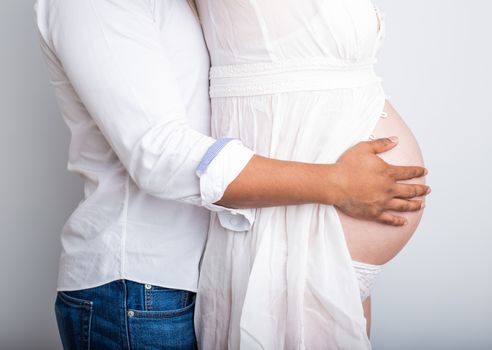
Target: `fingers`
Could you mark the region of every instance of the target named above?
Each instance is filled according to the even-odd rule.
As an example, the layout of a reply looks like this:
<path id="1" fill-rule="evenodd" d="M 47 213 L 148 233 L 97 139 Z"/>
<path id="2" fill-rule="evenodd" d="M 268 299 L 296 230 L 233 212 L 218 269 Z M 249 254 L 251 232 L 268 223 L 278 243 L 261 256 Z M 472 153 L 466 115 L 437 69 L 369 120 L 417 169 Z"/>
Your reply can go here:
<path id="1" fill-rule="evenodd" d="M 420 210 L 424 208 L 426 204 L 422 201 L 414 200 L 392 199 L 388 204 L 387 210 L 389 210 L 401 212 L 411 212 Z"/>
<path id="2" fill-rule="evenodd" d="M 385 212 L 383 212 L 377 219 L 377 221 L 383 224 L 393 226 L 402 226 L 407 224 L 407 219 L 403 217 L 395 216 L 389 213 Z"/>
<path id="3" fill-rule="evenodd" d="M 418 178 L 427 175 L 427 171 L 428 170 L 423 167 L 417 166 L 392 166 L 391 172 L 394 177 L 397 181 L 400 180 L 409 180 L 414 178 Z"/>
<path id="4" fill-rule="evenodd" d="M 382 138 L 371 141 L 367 141 L 371 147 L 375 154 L 385 152 L 393 148 L 397 145 L 398 141 L 398 138 L 394 136 L 387 138 Z"/>
<path id="5" fill-rule="evenodd" d="M 431 191 L 430 187 L 425 185 L 411 184 L 396 184 L 394 192 L 394 197 L 396 198 L 407 199 L 411 199 L 411 198 L 423 196 L 429 194 Z"/>
<path id="6" fill-rule="evenodd" d="M 387 210 L 402 212 L 411 212 L 420 210 L 425 207 L 425 202 L 412 200 L 393 199 L 389 203 Z M 393 226 L 403 226 L 407 224 L 408 220 L 403 217 L 393 215 L 387 212 L 383 212 L 377 219 L 377 221 L 383 224 Z"/>

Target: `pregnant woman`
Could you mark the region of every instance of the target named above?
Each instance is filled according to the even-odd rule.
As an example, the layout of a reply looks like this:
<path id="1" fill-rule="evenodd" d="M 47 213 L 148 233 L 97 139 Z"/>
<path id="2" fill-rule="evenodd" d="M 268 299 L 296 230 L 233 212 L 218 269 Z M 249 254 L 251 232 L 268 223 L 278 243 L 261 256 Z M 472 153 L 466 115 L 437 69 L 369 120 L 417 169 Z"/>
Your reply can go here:
<path id="1" fill-rule="evenodd" d="M 384 24 L 381 14 L 369 0 L 198 0 L 198 8 L 211 58 L 212 134 L 216 137 L 237 137 L 261 155 L 279 159 L 318 163 L 334 163 L 353 144 L 375 137 L 399 136 L 399 146 L 382 156 L 387 162 L 399 165 L 423 165 L 420 150 L 410 130 L 386 99 L 380 80 L 372 68 L 384 34 Z M 409 222 L 404 227 L 390 227 L 351 218 L 329 205 L 300 205 L 257 209 L 254 226 L 247 232 L 234 232 L 223 229 L 216 216 L 212 217 L 206 250 L 203 256 L 196 313 L 196 326 L 199 344 L 205 349 L 370 349 L 368 334 L 370 289 L 380 268 L 400 251 L 414 232 L 423 210 L 405 215 Z"/>

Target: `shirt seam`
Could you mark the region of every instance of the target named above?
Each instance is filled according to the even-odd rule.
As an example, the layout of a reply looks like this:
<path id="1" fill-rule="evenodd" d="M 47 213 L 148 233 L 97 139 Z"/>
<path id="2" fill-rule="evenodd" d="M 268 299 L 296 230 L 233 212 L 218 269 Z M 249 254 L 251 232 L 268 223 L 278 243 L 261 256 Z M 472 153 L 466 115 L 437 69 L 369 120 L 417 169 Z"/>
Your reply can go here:
<path id="1" fill-rule="evenodd" d="M 123 208 L 123 212 L 121 217 L 122 229 L 122 233 L 120 245 L 120 275 L 124 277 L 126 276 L 126 249 L 127 227 L 128 218 L 129 196 L 129 187 L 130 175 L 127 174 L 125 184 L 125 195 Z"/>

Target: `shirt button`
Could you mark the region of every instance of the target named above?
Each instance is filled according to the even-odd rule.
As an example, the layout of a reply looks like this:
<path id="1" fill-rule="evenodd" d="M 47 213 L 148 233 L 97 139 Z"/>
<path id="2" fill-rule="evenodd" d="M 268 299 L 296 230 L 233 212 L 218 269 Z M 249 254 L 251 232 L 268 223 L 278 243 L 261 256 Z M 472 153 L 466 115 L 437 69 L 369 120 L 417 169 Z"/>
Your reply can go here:
<path id="1" fill-rule="evenodd" d="M 145 284 L 145 289 L 149 290 L 152 289 L 152 285 L 148 284 Z"/>
<path id="2" fill-rule="evenodd" d="M 130 311 L 132 310 L 128 311 L 127 315 L 129 316 L 127 317 L 133 317 L 135 315 L 134 312 L 135 311 Z"/>
<path id="3" fill-rule="evenodd" d="M 240 221 L 240 219 L 236 217 L 231 217 L 229 221 L 231 225 L 235 226 L 239 225 Z"/>

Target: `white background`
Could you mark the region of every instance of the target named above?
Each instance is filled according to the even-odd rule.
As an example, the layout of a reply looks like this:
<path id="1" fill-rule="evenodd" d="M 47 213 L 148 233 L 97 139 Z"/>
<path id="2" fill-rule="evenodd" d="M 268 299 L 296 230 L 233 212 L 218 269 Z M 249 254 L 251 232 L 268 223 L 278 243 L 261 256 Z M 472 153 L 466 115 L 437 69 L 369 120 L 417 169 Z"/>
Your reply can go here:
<path id="1" fill-rule="evenodd" d="M 428 201 L 425 215 L 417 233 L 401 254 L 386 267 L 374 291 L 373 342 L 375 349 L 409 349 L 414 350 L 447 349 L 492 349 L 492 253 L 492 207 L 491 203 L 492 187 L 492 38 L 492 2 L 483 0 L 416 0 L 410 1 L 376 0 L 386 15 L 387 35 L 378 66 L 387 93 L 414 132 L 422 147 L 433 192 Z M 57 110 L 45 67 L 41 57 L 33 21 L 32 0 L 0 0 L 0 301 L 0 349 L 60 349 L 53 309 L 61 227 L 82 197 L 82 180 L 66 170 L 69 134 Z"/>

